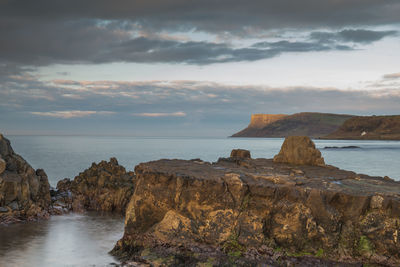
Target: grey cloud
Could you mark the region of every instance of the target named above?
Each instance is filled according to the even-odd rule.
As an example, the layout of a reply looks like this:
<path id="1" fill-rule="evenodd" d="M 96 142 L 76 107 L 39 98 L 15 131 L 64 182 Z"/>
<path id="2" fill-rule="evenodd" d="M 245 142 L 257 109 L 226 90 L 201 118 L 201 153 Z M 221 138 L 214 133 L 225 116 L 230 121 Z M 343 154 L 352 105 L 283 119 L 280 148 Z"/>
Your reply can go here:
<path id="1" fill-rule="evenodd" d="M 185 81 L 151 81 L 141 82 L 119 81 L 85 81 L 57 80 L 49 82 L 41 81 L 24 72 L 17 76 L 11 75 L 3 81 L 0 93 L 0 127 L 7 132 L 25 132 L 36 129 L 36 133 L 47 133 L 57 131 L 72 133 L 89 133 L 95 129 L 102 129 L 102 134 L 114 134 L 113 129 L 130 133 L 138 131 L 159 132 L 167 128 L 176 134 L 202 129 L 202 131 L 215 131 L 228 135 L 246 125 L 251 113 L 291 113 L 307 111 L 359 114 L 400 114 L 400 98 L 399 87 L 388 90 L 364 90 L 344 91 L 331 88 L 294 87 L 286 88 L 276 88 L 256 86 L 233 86 L 209 82 Z"/>
<path id="2" fill-rule="evenodd" d="M 395 73 L 387 74 L 382 77 L 385 79 L 399 79 L 400 77 L 400 71 L 399 73 Z"/>
<path id="3" fill-rule="evenodd" d="M 142 121 L 149 117 L 164 119 L 164 118 L 183 120 L 187 122 L 200 110 L 204 121 L 215 121 L 215 114 L 229 120 L 236 117 L 242 117 L 243 114 L 268 112 L 273 113 L 291 113 L 303 111 L 337 112 L 358 114 L 385 113 L 399 113 L 400 94 L 398 90 L 375 90 L 365 91 L 361 90 L 345 91 L 335 89 L 298 87 L 282 88 L 274 88 L 254 86 L 231 86 L 223 84 L 191 81 L 179 82 L 150 81 L 146 82 L 106 81 L 84 82 L 64 80 L 49 82 L 38 81 L 27 77 L 27 79 L 18 78 L 18 83 L 11 81 L 5 83 L 0 93 L 1 101 L 0 106 L 0 114 L 11 116 L 15 113 L 24 114 L 46 114 L 51 118 L 50 114 L 61 115 L 69 114 L 73 111 L 80 111 L 101 112 L 107 111 L 108 117 L 124 120 L 124 116 L 132 118 L 132 114 L 145 114 L 149 116 L 137 116 L 135 120 Z M 177 116 L 156 116 L 153 114 L 172 114 Z M 64 95 L 74 95 L 80 97 L 72 98 Z"/>
<path id="4" fill-rule="evenodd" d="M 67 1 L 61 0 L 47 0 L 21 1 L 0 1 L 0 15 L 10 17 L 26 17 L 32 20 L 62 20 L 86 18 L 93 19 L 129 21 L 144 28 L 173 30 L 182 29 L 180 30 L 195 29 L 210 32 L 230 32 L 235 34 L 248 33 L 247 29 L 263 29 L 300 28 L 341 27 L 349 25 L 376 25 L 399 23 L 400 3 L 396 0 L 350 0 L 344 1 L 328 0 L 324 1 L 314 0 L 295 1 L 291 0 L 256 0 L 252 1 L 234 0 L 223 0 L 219 1 L 207 0 L 200 1 L 192 0 L 151 0 L 147 1 L 131 0 L 120 0 L 117 5 L 114 1 L 98 0 L 88 0 L 84 1 L 72 0 Z"/>
<path id="5" fill-rule="evenodd" d="M 252 47 L 261 48 L 268 48 L 275 51 L 280 52 L 307 52 L 317 51 L 340 50 L 351 50 L 352 47 L 345 45 L 328 44 L 317 42 L 297 42 L 281 41 L 276 42 L 263 42 L 255 43 Z"/>
<path id="6" fill-rule="evenodd" d="M 330 43 L 339 41 L 344 42 L 364 43 L 366 44 L 381 40 L 385 37 L 397 35 L 398 32 L 393 30 L 391 31 L 378 31 L 359 29 L 347 29 L 337 32 L 312 32 L 310 35 L 311 39 L 317 40 L 323 43 Z"/>
<path id="7" fill-rule="evenodd" d="M 7 62 L 16 62 L 20 64 L 43 65 L 58 63 L 93 63 L 126 62 L 152 63 L 156 62 L 171 63 L 182 63 L 202 65 L 206 64 L 243 61 L 252 61 L 270 58 L 288 52 L 302 52 L 336 50 L 351 50 L 350 46 L 328 45 L 317 42 L 291 42 L 287 41 L 271 42 L 259 42 L 250 47 L 236 48 L 224 43 L 200 42 L 189 41 L 185 42 L 172 40 L 152 39 L 141 37 L 130 39 L 127 33 L 117 31 L 113 32 L 108 32 L 103 29 L 93 25 L 85 25 L 76 32 L 68 31 L 54 41 L 47 41 L 54 37 L 44 36 L 32 42 L 19 35 L 17 47 L 7 40 L 0 45 L 0 58 Z M 52 28 L 54 35 L 57 30 Z M 84 34 L 86 38 L 81 38 Z"/>
<path id="8" fill-rule="evenodd" d="M 158 0 L 146 1 L 120 0 L 117 5 L 111 1 L 99 0 L 76 1 L 47 0 L 21 1 L 0 1 L 0 62 L 15 64 L 36 66 L 49 64 L 127 62 L 154 62 L 200 64 L 206 64 L 241 61 L 251 61 L 273 57 L 286 52 L 302 52 L 353 49 L 346 42 L 370 43 L 395 34 L 395 31 L 345 30 L 338 32 L 313 32 L 309 41 L 295 41 L 261 42 L 250 47 L 235 48 L 226 43 L 170 40 L 135 36 L 138 31 L 155 33 L 194 30 L 219 35 L 235 35 L 245 39 L 272 30 L 283 32 L 287 29 L 299 29 L 303 32 L 322 27 L 333 29 L 350 25 L 369 26 L 399 22 L 400 5 L 398 1 L 388 0 L 383 3 L 379 0 L 320 1 L 316 0 L 297 1 L 287 0 L 279 1 L 271 0 L 241 1 L 237 0 L 205 1 Z"/>

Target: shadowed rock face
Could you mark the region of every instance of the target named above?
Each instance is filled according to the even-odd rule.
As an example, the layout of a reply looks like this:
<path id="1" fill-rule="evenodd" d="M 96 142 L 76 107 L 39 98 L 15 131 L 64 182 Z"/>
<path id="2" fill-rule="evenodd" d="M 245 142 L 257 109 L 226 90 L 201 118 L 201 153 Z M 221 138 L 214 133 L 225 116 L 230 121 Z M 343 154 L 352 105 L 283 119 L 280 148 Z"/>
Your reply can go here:
<path id="1" fill-rule="evenodd" d="M 127 172 L 123 166 L 120 166 L 115 158 L 111 158 L 109 162 L 103 161 L 97 164 L 93 162 L 92 166 L 83 172 L 76 176 L 74 180 L 66 179 L 60 181 L 57 185 L 59 193 L 58 195 L 63 195 L 60 193 L 69 191 L 73 194 L 69 194 L 70 198 L 64 198 L 63 201 L 71 202 L 72 210 L 77 211 L 91 210 L 104 211 L 114 211 L 124 213 L 127 205 L 133 192 L 134 184 L 133 184 L 135 176 L 133 172 Z"/>
<path id="2" fill-rule="evenodd" d="M 307 253 L 323 257 L 326 261 L 312 264 L 327 266 L 327 259 L 348 262 L 373 262 L 395 266 L 400 264 L 399 226 L 400 222 L 400 183 L 340 170 L 334 167 L 309 166 L 305 165 L 297 166 L 281 163 L 277 164 L 270 159 L 241 159 L 246 163 L 245 167 L 230 158 L 221 158 L 218 163 L 178 160 L 162 160 L 139 164 L 135 169 L 137 177 L 135 191 L 127 208 L 124 237 L 119 241 L 112 253 L 125 258 L 147 256 L 145 261 L 150 261 L 149 251 L 164 254 L 166 259 L 175 254 L 175 258 L 183 261 L 163 262 L 167 265 L 182 263 L 211 262 L 216 265 L 229 261 L 245 265 L 261 263 L 277 264 L 276 251 L 285 251 L 294 255 L 303 255 Z M 280 257 L 280 263 L 290 262 L 290 257 Z M 306 264 L 313 265 L 306 260 Z M 305 266 L 295 262 L 299 266 Z"/>
<path id="3" fill-rule="evenodd" d="M 314 142 L 309 138 L 305 136 L 291 136 L 286 138 L 283 144 L 279 153 L 273 158 L 274 162 L 279 163 L 287 163 L 299 165 L 307 165 L 324 166 L 325 164 L 324 160 L 319 150 L 315 148 Z"/>
<path id="4" fill-rule="evenodd" d="M 400 140 L 400 115 L 394 115 L 392 116 L 368 116 L 354 117 L 349 119 L 345 121 L 341 127 L 334 132 L 322 138 L 325 139 L 350 139 L 373 140 Z"/>
<path id="5" fill-rule="evenodd" d="M 49 188 L 50 188 L 46 174 L 43 170 L 39 169 L 35 171 L 23 158 L 14 152 L 10 144 L 9 140 L 5 138 L 0 133 L 0 223 L 9 223 L 26 220 L 33 220 L 39 218 L 48 218 L 51 202 Z"/>
<path id="6" fill-rule="evenodd" d="M 233 158 L 251 158 L 251 155 L 249 150 L 239 149 L 235 149 L 231 151 L 230 157 Z"/>
<path id="7" fill-rule="evenodd" d="M 326 135 L 331 133 L 338 129 L 346 120 L 353 116 L 349 115 L 308 112 L 303 112 L 290 115 L 270 114 L 256 114 L 252 115 L 250 124 L 246 128 L 239 132 L 232 135 L 232 137 L 284 137 L 298 135 L 296 136 L 303 135 L 310 136 L 314 138 L 326 136 Z"/>

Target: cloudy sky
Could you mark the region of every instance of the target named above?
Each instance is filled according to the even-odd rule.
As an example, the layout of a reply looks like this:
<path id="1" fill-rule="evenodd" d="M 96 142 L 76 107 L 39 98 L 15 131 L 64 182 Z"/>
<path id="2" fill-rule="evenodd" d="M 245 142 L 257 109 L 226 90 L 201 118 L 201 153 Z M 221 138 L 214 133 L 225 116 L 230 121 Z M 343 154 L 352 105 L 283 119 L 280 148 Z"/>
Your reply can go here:
<path id="1" fill-rule="evenodd" d="M 400 0 L 254 0 L 250 1 L 228 0 L 148 0 L 144 1 L 130 0 L 0 0 L 0 131 L 7 134 L 83 134 L 157 136 L 227 136 L 246 126 L 252 113 L 293 113 L 307 111 L 368 115 L 375 114 L 400 114 Z"/>

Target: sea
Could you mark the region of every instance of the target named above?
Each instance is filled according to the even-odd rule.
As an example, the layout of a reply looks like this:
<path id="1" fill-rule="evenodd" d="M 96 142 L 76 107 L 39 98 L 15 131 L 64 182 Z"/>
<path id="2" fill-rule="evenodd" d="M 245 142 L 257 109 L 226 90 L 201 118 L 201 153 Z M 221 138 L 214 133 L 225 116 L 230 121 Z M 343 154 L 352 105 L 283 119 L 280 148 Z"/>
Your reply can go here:
<path id="1" fill-rule="evenodd" d="M 250 150 L 253 158 L 271 158 L 278 153 L 283 142 L 283 138 L 230 138 L 220 137 L 216 138 L 182 137 L 127 137 L 105 136 L 6 136 L 10 140 L 15 152 L 19 154 L 29 162 L 34 169 L 41 168 L 47 173 L 51 186 L 55 187 L 58 181 L 64 178 L 73 178 L 81 172 L 90 167 L 91 163 L 115 157 L 128 170 L 134 170 L 134 166 L 140 163 L 164 158 L 175 159 L 190 159 L 199 158 L 203 160 L 212 162 L 217 161 L 219 157 L 228 157 L 232 149 L 238 148 Z M 101 214 L 95 213 L 77 214 L 72 213 L 60 216 L 53 216 L 50 220 L 31 223 L 25 223 L 8 226 L 0 226 L 0 266 L 112 266 L 120 262 L 108 254 L 116 242 L 123 234 L 123 217 L 118 215 L 105 213 Z M 314 140 L 316 146 L 321 152 L 327 164 L 336 166 L 340 168 L 374 176 L 388 176 L 393 179 L 400 180 L 400 141 Z M 344 148 L 350 146 L 354 148 Z"/>

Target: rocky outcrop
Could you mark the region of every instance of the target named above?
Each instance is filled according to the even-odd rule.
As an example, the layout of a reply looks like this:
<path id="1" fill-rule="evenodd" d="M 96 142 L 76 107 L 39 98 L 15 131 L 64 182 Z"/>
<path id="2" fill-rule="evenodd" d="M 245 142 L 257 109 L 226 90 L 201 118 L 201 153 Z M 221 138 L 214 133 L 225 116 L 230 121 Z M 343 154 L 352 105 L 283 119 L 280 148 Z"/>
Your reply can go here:
<path id="1" fill-rule="evenodd" d="M 233 149 L 231 152 L 230 157 L 233 158 L 251 158 L 251 154 L 249 150 L 239 149 Z"/>
<path id="2" fill-rule="evenodd" d="M 315 138 L 323 137 L 337 130 L 345 121 L 354 116 L 350 115 L 335 114 L 308 112 L 303 112 L 290 115 L 275 114 L 256 114 L 252 115 L 250 124 L 243 130 L 231 136 L 234 137 L 284 137 L 296 135 L 303 135 Z"/>
<path id="3" fill-rule="evenodd" d="M 395 116 L 360 116 L 351 118 L 345 121 L 341 127 L 334 132 L 322 138 L 325 139 L 344 139 L 377 140 L 400 140 L 400 115 Z"/>
<path id="4" fill-rule="evenodd" d="M 10 144 L 9 140 L 4 137 L 0 133 L 0 223 L 6 224 L 20 221 L 33 220 L 40 218 L 46 218 L 50 215 L 51 203 L 48 179 L 46 174 L 43 170 L 39 169 L 35 171 L 23 158 L 14 152 Z"/>
<path id="5" fill-rule="evenodd" d="M 300 165 L 306 165 L 325 166 L 324 158 L 321 156 L 321 152 L 316 148 L 314 143 L 309 137 L 305 136 L 290 136 L 285 139 L 280 151 L 274 158 L 273 161 L 276 163 L 286 163 Z"/>
<path id="6" fill-rule="evenodd" d="M 123 166 L 119 165 L 117 159 L 111 158 L 109 162 L 103 161 L 97 164 L 93 163 L 91 167 L 81 173 L 72 180 L 68 179 L 64 179 L 58 182 L 57 187 L 57 193 L 54 197 L 61 203 L 67 203 L 72 210 L 80 212 L 87 210 L 124 212 L 133 192 L 135 176 L 133 172 L 127 172 Z"/>
<path id="7" fill-rule="evenodd" d="M 326 167 L 275 163 L 270 159 L 243 159 L 246 163 L 245 167 L 230 158 L 222 158 L 216 163 L 180 160 L 161 160 L 140 164 L 135 168 L 136 178 L 136 187 L 126 211 L 125 234 L 112 251 L 114 255 L 146 264 L 154 263 L 175 266 L 181 264 L 192 266 L 213 266 L 239 265 L 248 266 L 260 264 L 298 266 L 336 266 L 332 261 L 351 263 L 375 263 L 396 266 L 400 265 L 400 183 L 341 170 L 331 166 Z"/>

